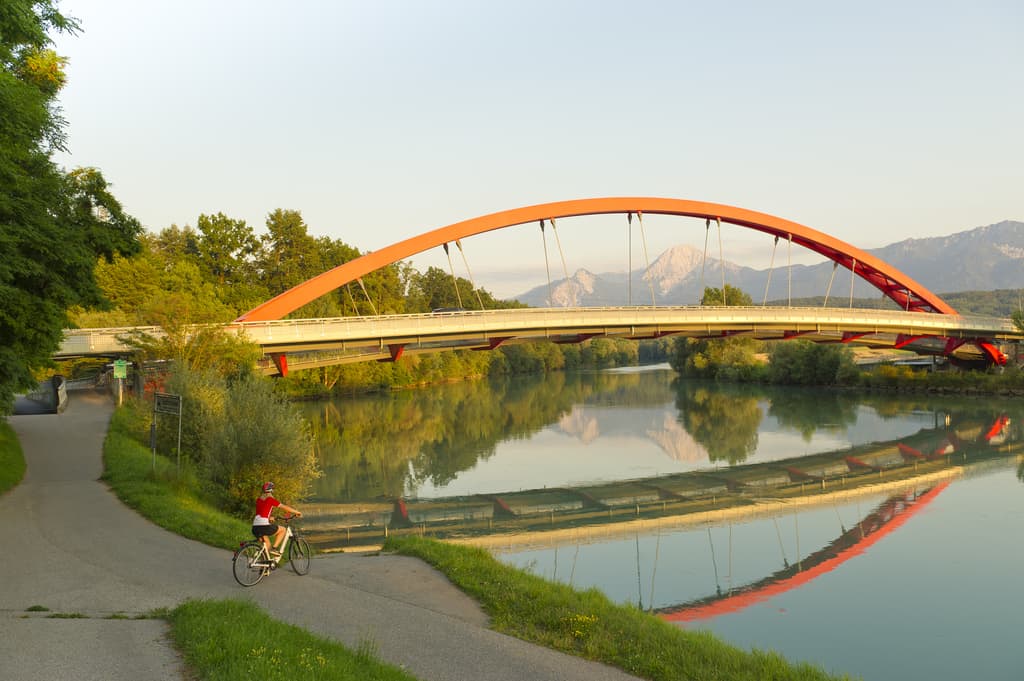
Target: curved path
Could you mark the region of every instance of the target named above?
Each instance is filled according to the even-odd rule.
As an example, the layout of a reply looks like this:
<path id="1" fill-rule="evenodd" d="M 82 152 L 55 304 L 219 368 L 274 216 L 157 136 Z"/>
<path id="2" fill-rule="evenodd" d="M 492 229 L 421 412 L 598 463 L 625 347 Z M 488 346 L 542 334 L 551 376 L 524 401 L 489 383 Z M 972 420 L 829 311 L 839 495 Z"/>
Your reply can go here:
<path id="1" fill-rule="evenodd" d="M 633 678 L 616 669 L 567 656 L 488 630 L 486 617 L 475 604 L 438 573 L 418 560 L 397 556 L 330 555 L 315 559 L 310 575 L 299 578 L 288 569 L 279 570 L 252 590 L 239 587 L 230 575 L 230 553 L 179 537 L 155 526 L 122 505 L 101 481 L 101 449 L 113 407 L 105 396 L 75 392 L 65 414 L 10 417 L 29 466 L 24 482 L 0 499 L 0 514 L 5 520 L 0 576 L 0 662 L 5 680 L 74 678 L 78 681 L 186 678 L 180 660 L 167 641 L 167 624 L 160 620 L 107 619 L 113 614 L 142 615 L 157 607 L 173 607 L 188 598 L 250 598 L 275 617 L 357 648 L 360 644 L 374 646 L 383 660 L 403 667 L 423 681 L 553 679 L 600 681 Z M 83 615 L 75 619 L 56 619 L 46 616 L 55 613 Z M 49 608 L 49 612 L 26 612 L 34 604 Z"/>

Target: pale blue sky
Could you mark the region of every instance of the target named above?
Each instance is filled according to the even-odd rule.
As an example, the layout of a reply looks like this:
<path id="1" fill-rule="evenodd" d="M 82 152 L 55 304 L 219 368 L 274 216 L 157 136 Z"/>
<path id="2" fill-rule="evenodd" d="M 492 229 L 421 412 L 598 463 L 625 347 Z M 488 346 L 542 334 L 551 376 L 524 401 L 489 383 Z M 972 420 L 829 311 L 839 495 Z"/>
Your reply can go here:
<path id="1" fill-rule="evenodd" d="M 267 213 L 279 207 L 300 210 L 314 235 L 328 235 L 370 251 L 421 232 L 479 215 L 535 203 L 598 196 L 659 196 L 720 202 L 785 217 L 869 249 L 906 238 L 943 235 L 1007 219 L 1024 220 L 1024 4 L 1018 0 L 958 2 L 601 2 L 597 1 L 435 2 L 63 0 L 61 10 L 81 20 L 82 34 L 58 40 L 58 51 L 71 59 L 62 104 L 70 124 L 70 153 L 57 159 L 68 166 L 99 166 L 128 210 L 153 231 L 218 211 L 245 220 L 261 234 Z M 517 293 L 544 280 L 540 232 L 533 226 L 464 241 L 476 282 L 501 296 Z M 576 218 L 558 223 L 569 270 L 625 270 L 625 219 Z M 703 221 L 652 217 L 645 221 L 651 257 L 673 243 L 703 244 Z M 770 238 L 728 226 L 723 231 L 726 258 L 749 266 L 768 266 Z M 448 267 L 441 252 L 413 262 Z M 642 266 L 641 244 L 634 243 L 633 266 Z"/>

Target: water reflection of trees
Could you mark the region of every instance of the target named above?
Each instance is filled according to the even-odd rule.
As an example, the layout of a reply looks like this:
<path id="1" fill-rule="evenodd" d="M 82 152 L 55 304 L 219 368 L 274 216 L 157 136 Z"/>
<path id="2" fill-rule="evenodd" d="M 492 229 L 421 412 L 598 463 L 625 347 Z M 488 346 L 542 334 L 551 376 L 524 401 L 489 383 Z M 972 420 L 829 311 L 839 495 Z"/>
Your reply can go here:
<path id="1" fill-rule="evenodd" d="M 320 463 L 326 474 L 317 484 L 316 497 L 326 500 L 352 500 L 402 496 L 408 488 L 428 482 L 441 486 L 453 480 L 457 475 L 493 455 L 497 443 L 508 438 L 525 438 L 551 423 L 598 388 L 593 384 L 565 374 L 552 374 L 546 381 L 528 382 L 511 379 L 460 382 L 418 391 L 408 391 L 307 405 L 307 412 L 319 450 Z"/>
<path id="2" fill-rule="evenodd" d="M 498 443 L 510 439 L 524 439 L 570 415 L 575 406 L 649 407 L 670 404 L 674 395 L 678 422 L 714 462 L 742 463 L 757 449 L 759 428 L 765 412 L 809 440 L 820 427 L 845 428 L 855 423 L 858 405 L 865 405 L 882 415 L 904 415 L 912 411 L 935 412 L 936 425 L 978 424 L 1007 412 L 1012 428 L 1019 430 L 1024 420 L 1024 407 L 1009 401 L 921 395 L 877 394 L 674 381 L 670 372 L 626 373 L 611 372 L 577 373 L 557 372 L 546 376 L 463 382 L 416 390 L 305 405 L 326 475 L 316 483 L 315 495 L 322 500 L 348 501 L 399 497 L 427 483 L 442 487 L 495 453 Z M 661 442 L 666 452 L 675 451 Z M 1024 482 L 1024 465 L 1019 474 Z"/>
<path id="3" fill-rule="evenodd" d="M 749 386 L 730 386 L 680 381 L 677 386 L 676 405 L 679 411 L 679 420 L 695 441 L 704 447 L 713 462 L 723 461 L 732 464 L 743 462 L 756 450 L 758 442 L 758 429 L 763 417 L 756 388 Z"/>
<path id="4" fill-rule="evenodd" d="M 810 442 L 813 436 L 819 428 L 825 427 L 843 430 L 857 422 L 857 408 L 863 402 L 859 397 L 847 392 L 827 390 L 811 390 L 788 388 L 772 390 L 768 414 L 776 418 L 780 425 L 794 430 L 800 433 L 805 442 Z"/>

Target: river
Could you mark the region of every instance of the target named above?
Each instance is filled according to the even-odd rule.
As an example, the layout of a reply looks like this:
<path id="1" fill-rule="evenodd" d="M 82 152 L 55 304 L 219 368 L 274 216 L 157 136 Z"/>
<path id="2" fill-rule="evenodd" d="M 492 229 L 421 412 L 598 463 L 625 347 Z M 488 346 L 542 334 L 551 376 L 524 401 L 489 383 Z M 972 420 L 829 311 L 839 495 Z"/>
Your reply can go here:
<path id="1" fill-rule="evenodd" d="M 873 679 L 1017 679 L 1024 659 L 1017 644 L 1024 617 L 1012 588 L 1024 562 L 1019 534 L 1024 520 L 1024 497 L 1019 458 L 1024 401 L 922 396 L 682 382 L 665 366 L 449 384 L 426 389 L 306 405 L 325 473 L 310 504 L 321 534 L 343 545 L 378 532 L 413 531 L 465 539 L 488 546 L 500 560 L 580 588 L 597 587 L 615 601 L 631 603 L 686 629 L 706 629 L 739 646 L 777 650 L 790 659 Z"/>

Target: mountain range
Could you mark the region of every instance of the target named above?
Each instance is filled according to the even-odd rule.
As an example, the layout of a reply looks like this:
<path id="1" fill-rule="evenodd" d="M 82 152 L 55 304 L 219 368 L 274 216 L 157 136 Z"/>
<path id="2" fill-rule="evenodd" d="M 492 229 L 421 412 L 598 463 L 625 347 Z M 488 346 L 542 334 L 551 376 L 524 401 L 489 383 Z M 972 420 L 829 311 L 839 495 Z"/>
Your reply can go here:
<path id="1" fill-rule="evenodd" d="M 1024 288 L 1024 222 L 1008 220 L 946 236 L 904 240 L 867 252 L 890 264 L 935 293 Z M 704 286 L 721 287 L 722 275 L 719 260 L 709 256 L 705 263 L 702 250 L 687 245 L 677 245 L 661 253 L 648 268 L 633 270 L 628 284 L 625 273 L 594 273 L 581 269 L 567 279 L 552 281 L 550 293 L 553 306 L 612 306 L 630 304 L 647 304 L 652 298 L 656 305 L 691 305 L 699 302 Z M 773 270 L 744 267 L 725 260 L 725 284 L 744 290 L 758 304 L 766 297 L 769 301 L 825 296 L 834 265 L 829 261 L 814 265 L 775 266 Z M 850 297 L 851 276 L 848 270 L 840 268 L 836 272 L 830 294 L 834 298 L 841 299 Z M 549 286 L 542 285 L 516 296 L 517 300 L 532 306 L 548 306 Z M 881 297 L 880 291 L 858 278 L 853 283 L 853 296 L 859 298 Z"/>

